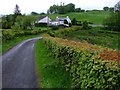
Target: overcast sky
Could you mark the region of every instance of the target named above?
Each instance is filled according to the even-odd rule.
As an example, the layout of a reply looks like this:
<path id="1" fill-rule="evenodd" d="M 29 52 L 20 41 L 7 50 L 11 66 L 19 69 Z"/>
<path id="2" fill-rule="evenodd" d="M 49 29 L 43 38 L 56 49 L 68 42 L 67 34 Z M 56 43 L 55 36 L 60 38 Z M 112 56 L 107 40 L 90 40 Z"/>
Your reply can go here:
<path id="1" fill-rule="evenodd" d="M 75 4 L 76 8 L 79 7 L 83 9 L 89 10 L 94 9 L 103 9 L 104 5 L 105 6 L 113 7 L 119 0 L 0 0 L 0 14 L 12 14 L 14 11 L 15 6 L 17 3 L 21 10 L 22 15 L 23 14 L 28 14 L 32 12 L 32 11 L 39 12 L 37 13 L 45 12 L 45 14 L 47 10 L 51 5 L 56 4 L 60 5 L 60 2 L 62 2 L 66 4 L 71 3 Z"/>

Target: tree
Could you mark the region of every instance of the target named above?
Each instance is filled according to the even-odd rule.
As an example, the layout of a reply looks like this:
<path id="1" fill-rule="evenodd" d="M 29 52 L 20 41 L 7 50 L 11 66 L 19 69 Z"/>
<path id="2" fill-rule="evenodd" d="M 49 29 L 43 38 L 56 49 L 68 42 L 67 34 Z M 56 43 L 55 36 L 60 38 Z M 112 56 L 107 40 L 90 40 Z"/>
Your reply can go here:
<path id="1" fill-rule="evenodd" d="M 82 8 L 81 12 L 85 12 L 84 8 L 83 10 Z"/>
<path id="2" fill-rule="evenodd" d="M 32 29 L 33 28 L 34 20 L 35 22 L 35 17 L 31 16 L 17 16 L 15 24 L 13 27 L 13 29 L 16 28 L 20 29 L 18 30 L 24 29 L 22 30 L 27 29 Z"/>
<path id="3" fill-rule="evenodd" d="M 41 12 L 40 15 L 45 15 L 45 13 L 43 12 Z"/>
<path id="4" fill-rule="evenodd" d="M 107 6 L 102 9 L 105 11 L 109 11 L 109 6 L 108 8 Z"/>
<path id="5" fill-rule="evenodd" d="M 11 26 L 13 26 L 15 21 L 14 15 L 10 14 L 12 15 L 6 15 L 2 17 L 2 28 L 5 29 L 11 29 Z"/>
<path id="6" fill-rule="evenodd" d="M 76 7 L 75 12 L 81 12 L 81 8 L 77 8 Z"/>
<path id="7" fill-rule="evenodd" d="M 2 28 L 7 29 L 11 29 L 12 25 L 13 27 L 16 21 L 17 16 L 21 15 L 20 10 L 18 5 L 15 6 L 14 14 L 6 15 L 2 17 Z"/>
<path id="8" fill-rule="evenodd" d="M 112 8 L 111 6 L 109 9 L 110 12 L 113 12 L 114 10 L 113 6 Z"/>
<path id="9" fill-rule="evenodd" d="M 38 15 L 38 13 L 36 12 L 31 12 L 31 15 Z"/>
<path id="10" fill-rule="evenodd" d="M 21 14 L 20 11 L 21 13 L 19 6 L 16 4 L 14 12 L 15 15 L 21 15 Z"/>
<path id="11" fill-rule="evenodd" d="M 65 6 L 59 6 L 58 8 L 58 12 L 59 14 L 63 14 L 67 13 L 66 8 Z"/>
<path id="12" fill-rule="evenodd" d="M 70 12 L 74 12 L 75 10 L 75 5 L 71 3 L 70 3 L 66 5 L 65 6 L 63 2 L 63 5 L 62 2 L 60 6 L 56 5 L 50 6 L 50 7 L 47 13 L 55 13 L 64 14 Z"/>
<path id="13" fill-rule="evenodd" d="M 66 8 L 67 12 L 74 12 L 75 10 L 75 5 L 72 3 L 70 3 L 66 5 Z"/>
<path id="14" fill-rule="evenodd" d="M 51 5 L 48 11 L 50 12 L 48 13 L 58 13 L 58 10 L 59 6 L 55 5 L 52 6 Z"/>

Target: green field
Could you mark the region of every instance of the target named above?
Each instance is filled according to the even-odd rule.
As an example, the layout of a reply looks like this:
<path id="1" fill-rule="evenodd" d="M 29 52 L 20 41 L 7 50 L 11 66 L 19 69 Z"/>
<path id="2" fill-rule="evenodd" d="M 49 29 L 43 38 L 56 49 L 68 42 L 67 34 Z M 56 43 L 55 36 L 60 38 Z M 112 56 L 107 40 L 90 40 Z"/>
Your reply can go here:
<path id="1" fill-rule="evenodd" d="M 119 37 L 120 33 L 118 32 L 107 30 L 101 29 L 103 28 L 96 28 L 98 27 L 86 30 L 82 30 L 80 29 L 76 31 L 71 31 L 68 33 L 61 33 L 63 32 L 59 33 L 61 31 L 55 31 L 55 36 L 57 36 L 61 38 L 66 38 L 70 40 L 78 41 L 82 42 L 87 41 L 88 43 L 95 44 L 97 45 L 106 47 L 114 49 L 120 50 L 118 40 L 120 39 Z"/>
<path id="2" fill-rule="evenodd" d="M 76 20 L 81 21 L 86 21 L 84 20 L 91 22 L 95 24 L 102 24 L 105 18 L 107 18 L 109 16 L 110 12 L 100 11 L 89 11 L 91 12 L 86 12 L 74 13 L 60 14 L 51 14 L 49 15 L 52 20 L 55 20 L 56 18 L 56 16 L 63 17 L 69 16 L 71 20 L 74 18 L 76 18 Z"/>

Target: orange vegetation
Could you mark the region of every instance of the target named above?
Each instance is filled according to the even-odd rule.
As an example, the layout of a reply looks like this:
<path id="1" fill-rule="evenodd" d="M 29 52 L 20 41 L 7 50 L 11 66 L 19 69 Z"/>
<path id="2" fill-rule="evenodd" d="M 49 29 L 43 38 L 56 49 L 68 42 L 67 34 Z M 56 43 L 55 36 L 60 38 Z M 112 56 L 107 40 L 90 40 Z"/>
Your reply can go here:
<path id="1" fill-rule="evenodd" d="M 91 43 L 83 42 L 85 43 L 81 42 L 78 42 L 65 39 L 54 37 L 52 37 L 48 35 L 44 35 L 44 38 L 55 42 L 60 45 L 64 46 L 68 46 L 72 47 L 77 50 L 80 51 L 82 51 L 86 53 L 95 52 L 97 53 L 95 54 L 99 54 L 97 55 L 101 58 L 99 59 L 106 60 L 120 60 L 120 52 L 116 50 L 114 50 L 107 48 L 102 47 L 95 45 L 89 44 Z"/>

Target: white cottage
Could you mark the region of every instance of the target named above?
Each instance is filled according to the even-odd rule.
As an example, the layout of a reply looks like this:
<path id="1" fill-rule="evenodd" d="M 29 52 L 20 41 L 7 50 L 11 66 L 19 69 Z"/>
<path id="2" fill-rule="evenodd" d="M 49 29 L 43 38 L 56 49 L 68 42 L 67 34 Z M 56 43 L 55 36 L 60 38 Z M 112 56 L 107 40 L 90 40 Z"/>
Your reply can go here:
<path id="1" fill-rule="evenodd" d="M 47 16 L 39 18 L 39 20 L 35 23 L 43 24 L 47 24 L 45 25 L 52 26 L 52 25 L 59 26 L 60 25 L 69 26 L 68 24 L 71 23 L 71 21 L 69 17 L 68 16 L 65 18 L 60 18 L 57 16 L 55 21 L 53 21 Z M 69 23 L 67 24 L 64 24 L 64 20 L 68 20 L 66 21 Z"/>

